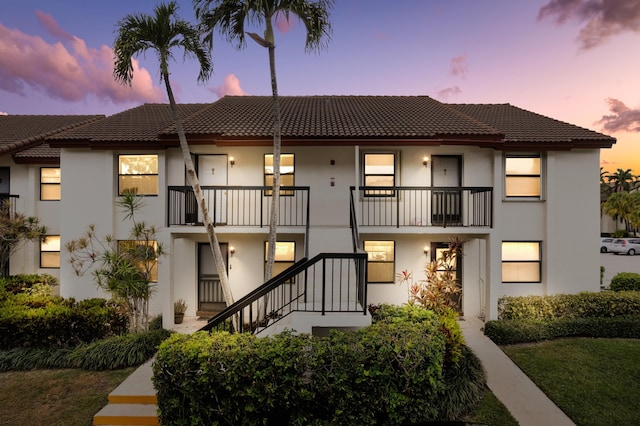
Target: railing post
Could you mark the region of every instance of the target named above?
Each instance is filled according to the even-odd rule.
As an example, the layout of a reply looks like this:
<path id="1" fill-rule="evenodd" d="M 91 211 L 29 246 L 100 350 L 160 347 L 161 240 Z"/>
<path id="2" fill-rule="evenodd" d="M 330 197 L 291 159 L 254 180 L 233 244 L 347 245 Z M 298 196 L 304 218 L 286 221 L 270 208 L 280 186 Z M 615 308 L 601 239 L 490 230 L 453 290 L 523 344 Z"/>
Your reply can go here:
<path id="1" fill-rule="evenodd" d="M 322 258 L 322 298 L 321 302 L 322 304 L 322 308 L 321 312 L 324 317 L 326 310 L 326 303 L 325 305 L 326 299 L 326 267 L 326 258 Z"/>
<path id="2" fill-rule="evenodd" d="M 400 215 L 400 189 L 396 187 L 394 187 L 394 191 L 396 195 L 396 228 L 400 227 L 399 219 Z"/>

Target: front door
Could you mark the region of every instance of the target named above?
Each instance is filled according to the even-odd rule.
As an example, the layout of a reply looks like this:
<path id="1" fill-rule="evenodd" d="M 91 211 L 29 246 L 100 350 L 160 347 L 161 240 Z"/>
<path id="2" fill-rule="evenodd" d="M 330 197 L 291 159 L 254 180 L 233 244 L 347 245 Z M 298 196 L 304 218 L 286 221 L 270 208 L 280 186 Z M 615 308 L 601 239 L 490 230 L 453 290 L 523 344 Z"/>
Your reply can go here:
<path id="1" fill-rule="evenodd" d="M 220 282 L 220 277 L 217 271 L 210 244 L 208 243 L 198 243 L 198 310 L 205 316 L 209 313 L 219 312 L 225 308 L 226 304 Z M 228 265 L 228 243 L 220 243 L 220 247 L 225 264 Z"/>
<path id="2" fill-rule="evenodd" d="M 461 224 L 461 166 L 462 156 L 449 155 L 445 156 L 436 155 L 432 157 L 432 163 L 431 167 L 432 177 L 431 183 L 434 188 L 432 192 L 432 224 L 445 226 Z"/>

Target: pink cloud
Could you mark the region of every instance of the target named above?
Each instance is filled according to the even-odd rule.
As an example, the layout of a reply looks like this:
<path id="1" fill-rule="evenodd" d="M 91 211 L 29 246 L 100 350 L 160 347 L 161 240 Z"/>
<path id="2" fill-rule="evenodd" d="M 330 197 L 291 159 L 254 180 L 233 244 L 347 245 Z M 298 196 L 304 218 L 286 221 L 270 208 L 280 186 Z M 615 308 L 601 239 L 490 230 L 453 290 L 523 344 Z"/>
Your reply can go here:
<path id="1" fill-rule="evenodd" d="M 209 89 L 212 93 L 216 94 L 220 98 L 221 98 L 227 95 L 234 96 L 246 96 L 247 94 L 241 87 L 239 79 L 233 74 L 230 74 L 225 77 L 222 85 L 215 88 Z"/>
<path id="2" fill-rule="evenodd" d="M 632 109 L 626 106 L 622 101 L 608 97 L 607 101 L 610 110 L 612 114 L 603 116 L 600 120 L 595 123 L 601 125 L 604 130 L 611 132 L 623 131 L 640 132 L 640 109 Z"/>
<path id="3" fill-rule="evenodd" d="M 138 62 L 134 60 L 134 77 L 130 88 L 115 82 L 113 75 L 113 50 L 104 45 L 97 49 L 87 47 L 83 39 L 70 35 L 57 26 L 56 22 L 48 15 L 40 13 L 38 18 L 52 34 L 62 39 L 63 42 L 49 43 L 37 36 L 28 35 L 17 30 L 0 25 L 0 90 L 26 96 L 28 89 L 39 91 L 53 98 L 73 102 L 81 101 L 93 96 L 99 99 L 116 103 L 129 102 L 161 102 L 165 99 L 164 92 L 153 84 L 150 74 L 146 69 L 140 67 Z"/>
<path id="4" fill-rule="evenodd" d="M 457 86 L 453 86 L 441 90 L 437 92 L 437 95 L 438 99 L 443 99 L 445 100 L 452 96 L 458 95 L 458 94 L 462 93 L 461 89 Z"/>
<path id="5" fill-rule="evenodd" d="M 46 13 L 36 9 L 36 15 L 38 20 L 47 31 L 53 36 L 58 39 L 72 41 L 74 37 L 59 26 L 52 16 Z"/>
<path id="6" fill-rule="evenodd" d="M 466 52 L 465 54 L 455 57 L 451 59 L 450 66 L 450 71 L 453 76 L 459 76 L 463 78 L 466 78 L 468 71 L 467 57 Z"/>
<path id="7" fill-rule="evenodd" d="M 5 116 L 9 114 L 6 112 L 0 111 L 0 115 L 4 115 Z"/>
<path id="8" fill-rule="evenodd" d="M 636 0 L 551 0 L 539 10 L 538 20 L 555 17 L 556 23 L 560 25 L 572 19 L 585 24 L 581 29 L 577 38 L 581 50 L 588 50 L 601 44 L 611 37 L 624 32 L 640 32 L 640 3 Z"/>

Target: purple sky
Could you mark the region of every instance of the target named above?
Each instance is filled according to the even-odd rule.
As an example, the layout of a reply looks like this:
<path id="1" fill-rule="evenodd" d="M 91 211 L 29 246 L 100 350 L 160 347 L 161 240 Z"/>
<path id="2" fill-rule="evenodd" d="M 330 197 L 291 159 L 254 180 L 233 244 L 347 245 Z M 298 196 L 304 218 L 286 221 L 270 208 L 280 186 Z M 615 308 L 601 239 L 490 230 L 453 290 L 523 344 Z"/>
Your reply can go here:
<path id="1" fill-rule="evenodd" d="M 508 103 L 619 138 L 615 148 L 601 152 L 602 166 L 607 170 L 631 168 L 640 175 L 640 77 L 640 0 L 393 0 L 337 0 L 331 15 L 333 34 L 327 50 L 305 53 L 303 27 L 296 21 L 281 26 L 276 35 L 276 55 L 279 91 L 283 95 L 427 95 L 446 103 Z M 167 102 L 163 88 L 159 83 L 156 57 L 152 53 L 138 59 L 132 88 L 119 85 L 112 80 L 112 45 L 117 21 L 130 13 L 151 14 L 157 0 L 113 0 L 106 2 L 82 0 L 3 0 L 0 15 L 0 114 L 112 114 L 145 102 Z M 206 84 L 198 84 L 196 62 L 182 62 L 182 56 L 176 51 L 177 62 L 171 64 L 172 82 L 179 102 L 211 102 L 226 94 L 270 95 L 267 51 L 248 39 L 247 48 L 238 52 L 220 36 L 215 42 L 213 54 L 214 74 Z M 192 0 L 179 0 L 181 17 L 193 21 Z"/>

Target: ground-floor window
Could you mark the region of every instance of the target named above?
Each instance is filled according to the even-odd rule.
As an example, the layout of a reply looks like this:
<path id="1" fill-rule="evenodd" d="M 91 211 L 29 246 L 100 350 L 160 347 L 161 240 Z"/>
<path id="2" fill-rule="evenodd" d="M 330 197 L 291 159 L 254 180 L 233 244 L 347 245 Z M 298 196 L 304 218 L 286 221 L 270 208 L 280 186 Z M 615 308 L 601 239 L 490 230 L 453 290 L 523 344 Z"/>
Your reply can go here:
<path id="1" fill-rule="evenodd" d="M 274 277 L 295 264 L 295 242 L 287 241 L 279 241 L 276 242 L 273 272 Z M 264 260 L 265 264 L 265 273 L 268 257 L 268 242 L 265 242 Z"/>
<path id="2" fill-rule="evenodd" d="M 120 250 L 126 250 L 132 253 L 133 257 L 137 259 L 136 264 L 139 270 L 148 275 L 149 282 L 158 282 L 158 270 L 157 241 L 151 240 L 119 240 L 118 242 Z"/>
<path id="3" fill-rule="evenodd" d="M 45 240 L 40 242 L 40 268 L 60 268 L 60 235 L 47 235 Z"/>
<path id="4" fill-rule="evenodd" d="M 506 241 L 502 243 L 502 282 L 507 283 L 541 283 L 541 243 L 533 241 Z"/>
<path id="5" fill-rule="evenodd" d="M 395 283 L 395 241 L 364 241 L 364 249 L 368 255 L 368 283 Z"/>

